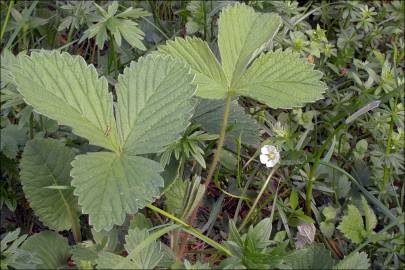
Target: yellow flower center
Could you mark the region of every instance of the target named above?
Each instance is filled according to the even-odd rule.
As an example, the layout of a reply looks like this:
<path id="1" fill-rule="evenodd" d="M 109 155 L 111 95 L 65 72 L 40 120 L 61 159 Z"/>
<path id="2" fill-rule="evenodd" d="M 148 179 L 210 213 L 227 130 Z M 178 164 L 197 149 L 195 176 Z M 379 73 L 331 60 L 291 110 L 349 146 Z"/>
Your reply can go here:
<path id="1" fill-rule="evenodd" d="M 270 160 L 274 160 L 275 158 L 275 154 L 271 152 L 266 155 L 268 156 Z"/>

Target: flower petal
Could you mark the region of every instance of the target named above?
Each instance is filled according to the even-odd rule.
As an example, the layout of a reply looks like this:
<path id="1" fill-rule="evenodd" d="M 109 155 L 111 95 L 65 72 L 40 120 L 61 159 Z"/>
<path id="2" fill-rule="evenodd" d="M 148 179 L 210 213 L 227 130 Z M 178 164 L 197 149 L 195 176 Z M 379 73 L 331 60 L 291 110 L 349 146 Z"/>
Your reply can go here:
<path id="1" fill-rule="evenodd" d="M 269 159 L 267 155 L 263 154 L 260 155 L 260 160 L 262 164 L 266 164 L 267 163 Z"/>
<path id="2" fill-rule="evenodd" d="M 266 167 L 269 167 L 270 168 L 274 166 L 277 162 L 276 162 L 273 160 L 268 160 L 267 164 L 266 162 Z"/>
<path id="3" fill-rule="evenodd" d="M 267 148 L 269 148 L 269 145 L 266 145 L 261 148 L 261 153 L 263 154 L 267 154 L 271 151 Z"/>
<path id="4" fill-rule="evenodd" d="M 275 156 L 273 160 L 275 163 L 278 163 L 280 159 L 280 154 L 277 150 L 274 154 Z"/>

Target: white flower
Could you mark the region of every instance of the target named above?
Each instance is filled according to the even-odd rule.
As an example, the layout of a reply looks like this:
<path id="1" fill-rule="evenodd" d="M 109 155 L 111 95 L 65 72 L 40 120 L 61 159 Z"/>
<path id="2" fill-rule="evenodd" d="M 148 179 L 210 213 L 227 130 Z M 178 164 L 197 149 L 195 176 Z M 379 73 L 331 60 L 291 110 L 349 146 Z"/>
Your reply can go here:
<path id="1" fill-rule="evenodd" d="M 280 155 L 275 146 L 271 145 L 266 145 L 261 148 L 261 152 L 260 159 L 261 163 L 266 165 L 266 167 L 273 167 L 278 163 L 280 159 Z"/>

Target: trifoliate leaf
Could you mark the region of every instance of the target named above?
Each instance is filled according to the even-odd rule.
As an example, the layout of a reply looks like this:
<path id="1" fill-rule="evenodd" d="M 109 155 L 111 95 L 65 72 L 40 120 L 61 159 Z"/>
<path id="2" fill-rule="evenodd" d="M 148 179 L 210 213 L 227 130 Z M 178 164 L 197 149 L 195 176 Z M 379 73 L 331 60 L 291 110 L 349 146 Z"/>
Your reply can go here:
<path id="1" fill-rule="evenodd" d="M 369 260 L 366 253 L 364 252 L 357 252 L 348 256 L 347 256 L 336 265 L 332 268 L 335 269 L 362 269 L 369 269 L 370 265 Z"/>
<path id="2" fill-rule="evenodd" d="M 131 156 L 124 154 L 118 155 L 114 153 L 104 152 L 99 152 L 76 156 L 72 163 L 73 167 L 71 174 L 73 178 L 72 185 L 75 187 L 74 194 L 79 197 L 79 203 L 82 207 L 82 212 L 89 215 L 89 223 L 94 226 L 96 231 L 100 231 L 101 229 L 110 230 L 114 224 L 122 224 L 126 214 L 133 214 L 153 201 L 159 194 L 159 188 L 163 186 L 163 179 L 159 174 L 162 170 L 159 163 L 142 157 L 135 156 Z"/>
<path id="3" fill-rule="evenodd" d="M 35 213 L 45 225 L 52 229 L 60 231 L 69 229 L 78 222 L 77 205 L 77 200 L 73 194 L 73 187 L 70 186 L 71 178 L 69 174 L 71 168 L 70 164 L 74 157 L 73 151 L 61 142 L 53 139 L 35 139 L 28 142 L 23 152 L 21 163 L 21 183 L 26 197 Z M 72 188 L 64 189 L 56 189 L 46 188 L 53 186 L 66 186 Z"/>
<path id="4" fill-rule="evenodd" d="M 163 186 L 163 180 L 158 173 L 163 170 L 156 162 L 136 156 L 134 154 L 156 153 L 175 141 L 177 137 L 187 126 L 193 107 L 192 97 L 196 87 L 190 84 L 194 76 L 189 73 L 189 69 L 168 57 L 152 55 L 141 59 L 137 64 L 132 64 L 119 78 L 116 88 L 118 104 L 113 112 L 112 97 L 107 91 L 107 82 L 105 78 L 99 79 L 94 67 L 86 65 L 83 58 L 64 53 L 44 52 L 35 53 L 30 57 L 22 57 L 24 64 L 14 68 L 13 73 L 25 100 L 33 105 L 34 109 L 55 119 L 61 124 L 72 126 L 75 133 L 85 137 L 92 143 L 115 151 L 76 156 L 71 173 L 73 177 L 72 185 L 77 188 L 73 193 L 78 196 L 83 213 L 89 214 L 89 222 L 98 231 L 103 229 L 110 230 L 115 223 L 121 225 L 126 214 L 133 214 L 139 209 L 152 202 L 159 194 L 159 188 Z M 115 121 L 114 114 L 119 120 Z"/>
<path id="5" fill-rule="evenodd" d="M 42 51 L 38 52 L 34 52 L 29 56 L 20 56 L 20 64 L 12 67 L 12 72 L 15 78 L 17 85 L 18 91 L 23 95 L 26 102 L 34 107 L 34 110 L 52 119 L 57 120 L 60 125 L 67 125 L 72 127 L 74 133 L 89 140 L 91 144 L 98 145 L 113 150 L 116 148 L 116 126 L 113 114 L 112 95 L 108 93 L 107 80 L 104 78 L 98 78 L 97 72 L 93 65 L 88 66 L 83 58 L 79 56 L 73 56 L 67 53 L 61 53 L 54 51 Z"/>
<path id="6" fill-rule="evenodd" d="M 263 50 L 265 45 L 273 38 L 281 24 L 281 19 L 278 15 L 269 13 L 266 14 L 256 13 L 252 7 L 237 3 L 237 4 L 224 8 L 221 13 L 218 24 L 218 45 L 221 56 L 221 61 L 224 72 L 232 89 L 236 86 L 235 82 L 240 77 L 254 57 L 258 55 Z"/>
<path id="7" fill-rule="evenodd" d="M 307 247 L 293 252 L 285 258 L 285 262 L 293 269 L 331 269 L 334 264 L 334 261 L 330 253 L 323 245 L 319 244 L 314 244 Z"/>
<path id="8" fill-rule="evenodd" d="M 323 73 L 313 70 L 313 65 L 306 62 L 295 53 L 278 51 L 261 55 L 248 69 L 239 80 L 235 84 L 235 89 L 236 93 L 253 98 L 264 103 L 270 107 L 275 109 L 280 108 L 286 108 L 299 107 L 308 102 L 312 102 L 322 98 L 322 94 L 326 91 L 326 85 L 320 81 Z"/>
<path id="9" fill-rule="evenodd" d="M 349 205 L 348 208 L 348 214 L 343 217 L 341 222 L 338 228 L 344 235 L 354 243 L 358 244 L 362 242 L 364 240 L 363 236 L 365 232 L 364 228 L 363 219 L 361 214 L 357 208 L 353 205 Z"/>
<path id="10" fill-rule="evenodd" d="M 365 198 L 362 195 L 362 201 L 361 199 L 362 207 L 364 212 L 366 229 L 368 231 L 373 231 L 377 224 L 377 219 L 373 211 L 369 205 L 368 204 Z"/>
<path id="11" fill-rule="evenodd" d="M 30 237 L 22 244 L 21 249 L 25 250 L 33 254 L 37 258 L 43 262 L 40 264 L 36 265 L 36 268 L 41 269 L 63 269 L 67 267 L 67 262 L 70 255 L 68 241 L 60 235 L 54 232 L 50 231 L 44 231 Z"/>
<path id="12" fill-rule="evenodd" d="M 225 98 L 227 90 L 227 83 L 225 75 L 220 65 L 205 41 L 200 39 L 187 37 L 186 39 L 181 38 L 177 38 L 173 41 L 169 41 L 164 45 L 158 48 L 159 52 L 165 54 L 169 55 L 181 60 L 189 65 L 196 76 L 194 83 L 198 86 L 197 95 L 205 98 L 216 99 Z"/>
<path id="13" fill-rule="evenodd" d="M 154 153 L 160 151 L 166 146 L 176 140 L 180 132 L 184 131 L 192 114 L 193 106 L 191 98 L 195 92 L 195 87 L 190 84 L 193 79 L 193 75 L 188 74 L 188 69 L 178 62 L 166 57 L 152 55 L 141 59 L 137 63 L 132 62 L 129 68 L 125 69 L 123 75 L 119 76 L 116 88 L 118 101 L 117 110 L 118 117 L 117 119 L 123 152 L 133 154 L 137 154 Z"/>

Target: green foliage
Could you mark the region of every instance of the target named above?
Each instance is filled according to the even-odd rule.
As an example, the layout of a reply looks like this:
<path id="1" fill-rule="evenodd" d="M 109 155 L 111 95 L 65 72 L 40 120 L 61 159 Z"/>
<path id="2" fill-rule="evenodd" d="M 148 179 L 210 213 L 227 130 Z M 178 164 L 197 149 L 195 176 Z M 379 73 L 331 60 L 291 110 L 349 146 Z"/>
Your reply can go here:
<path id="1" fill-rule="evenodd" d="M 28 235 L 26 234 L 20 236 L 20 230 L 19 228 L 14 231 L 10 232 L 2 236 L 1 243 L 1 254 L 0 263 L 2 269 L 8 269 L 8 266 L 18 269 L 25 269 L 30 268 L 34 265 L 42 264 L 42 261 L 36 257 L 30 252 L 27 251 L 20 248 L 20 246 L 26 239 Z"/>
<path id="2" fill-rule="evenodd" d="M 0 156 L 0 203 L 2 214 L 1 269 L 98 269 L 102 268 L 155 269 L 369 269 L 403 269 L 405 265 L 404 226 L 404 99 L 404 1 L 223 1 L 1 1 Z M 280 152 L 280 160 L 275 170 L 268 170 L 258 159 L 263 145 L 274 145 Z"/>
<path id="3" fill-rule="evenodd" d="M 169 41 L 166 45 L 159 47 L 159 52 L 178 58 L 187 63 L 196 74 L 196 79 L 194 83 L 198 85 L 197 96 L 209 99 L 218 99 L 223 98 L 229 94 L 249 96 L 273 108 L 288 108 L 301 106 L 306 102 L 311 102 L 321 98 L 326 88 L 325 84 L 320 82 L 321 72 L 313 71 L 313 67 L 290 52 L 278 52 L 263 54 L 257 59 L 253 60 L 264 50 L 267 43 L 274 37 L 280 26 L 280 16 L 273 14 L 263 14 L 257 13 L 251 8 L 242 4 L 236 4 L 231 7 L 227 7 L 222 11 L 219 19 L 218 40 L 218 46 L 221 56 L 221 65 L 217 60 L 206 43 L 200 39 L 192 38 L 177 38 L 173 41 Z M 259 27 L 263 31 L 256 31 Z"/>
<path id="4" fill-rule="evenodd" d="M 365 223 L 364 223 L 362 215 L 357 207 L 353 205 L 348 205 L 348 213 L 343 217 L 341 222 L 338 228 L 344 235 L 354 243 L 358 244 L 362 242 L 369 236 L 374 233 L 373 231 L 377 224 L 377 220 L 375 215 L 373 211 L 367 203 L 364 197 L 362 197 L 362 205 L 363 211 L 365 218 Z"/>
<path id="5" fill-rule="evenodd" d="M 69 246 L 66 239 L 60 235 L 54 232 L 50 231 L 45 231 L 30 237 L 21 245 L 21 249 L 31 253 L 37 258 L 41 260 L 41 263 L 35 264 L 36 268 L 41 269 L 54 269 L 63 268 L 67 267 L 67 262 L 70 255 Z"/>
<path id="6" fill-rule="evenodd" d="M 347 256 L 336 265 L 332 268 L 335 269 L 369 269 L 370 265 L 369 260 L 366 253 L 362 252 L 357 252 L 351 254 Z"/>
<path id="7" fill-rule="evenodd" d="M 77 206 L 77 200 L 73 195 L 73 191 L 70 185 L 71 179 L 70 174 L 71 166 L 70 164 L 74 157 L 72 150 L 66 147 L 59 141 L 51 139 L 35 139 L 28 142 L 25 147 L 21 162 L 21 180 L 24 192 L 32 208 L 39 217 L 43 223 L 52 229 L 61 231 L 72 228 L 78 221 Z"/>
<path id="8" fill-rule="evenodd" d="M 178 133 L 185 129 L 193 107 L 190 99 L 195 90 L 190 84 L 192 77 L 183 66 L 167 58 L 151 56 L 142 59 L 125 70 L 123 75 L 119 77 L 117 88 L 118 92 L 118 103 L 116 107 L 117 120 L 115 120 L 112 105 L 112 96 L 107 91 L 107 80 L 98 78 L 94 67 L 87 66 L 82 58 L 54 52 L 41 52 L 21 59 L 21 65 L 15 67 L 13 71 L 19 90 L 27 101 L 38 111 L 55 119 L 61 124 L 71 125 L 74 132 L 89 139 L 90 143 L 114 150 L 116 153 L 108 152 L 91 153 L 76 156 L 71 173 L 73 177 L 72 184 L 83 212 L 90 215 L 90 222 L 98 230 L 112 228 L 113 224 L 122 224 L 127 213 L 134 213 L 149 203 L 159 195 L 159 188 L 163 186 L 163 180 L 159 174 L 162 170 L 158 163 L 135 155 L 157 152 L 176 139 Z M 57 80 L 52 77 L 51 66 L 58 75 Z M 45 94 L 48 98 L 46 103 L 40 97 Z M 62 83 L 68 83 L 67 92 Z M 74 73 L 79 69 L 84 72 L 78 74 Z"/>
<path id="9" fill-rule="evenodd" d="M 230 113 L 228 121 L 228 128 L 225 139 L 225 145 L 232 149 L 236 149 L 236 142 L 240 136 L 242 144 L 250 146 L 259 146 L 259 126 L 255 120 L 239 105 L 237 100 L 233 100 L 231 104 Z M 201 99 L 195 110 L 192 121 L 200 125 L 205 130 L 210 133 L 219 134 L 221 126 L 225 102 L 222 100 L 215 100 Z"/>
<path id="10" fill-rule="evenodd" d="M 302 249 L 293 252 L 287 256 L 286 261 L 289 266 L 293 269 L 331 269 L 334 264 L 334 260 L 332 258 L 330 253 L 323 245 L 319 244 L 314 244 Z"/>
<path id="11" fill-rule="evenodd" d="M 145 34 L 140 28 L 139 30 L 138 24 L 134 20 L 141 17 L 148 16 L 149 13 L 141 9 L 134 9 L 130 7 L 118 14 L 117 13 L 119 6 L 118 1 L 114 1 L 110 6 L 109 4 L 107 11 L 106 11 L 100 6 L 95 3 L 94 4 L 101 16 L 95 20 L 96 23 L 86 30 L 81 39 L 81 41 L 95 37 L 97 45 L 102 49 L 106 40 L 113 38 L 119 47 L 121 45 L 122 36 L 132 47 L 142 50 L 147 50 L 141 40 L 142 40 Z"/>

